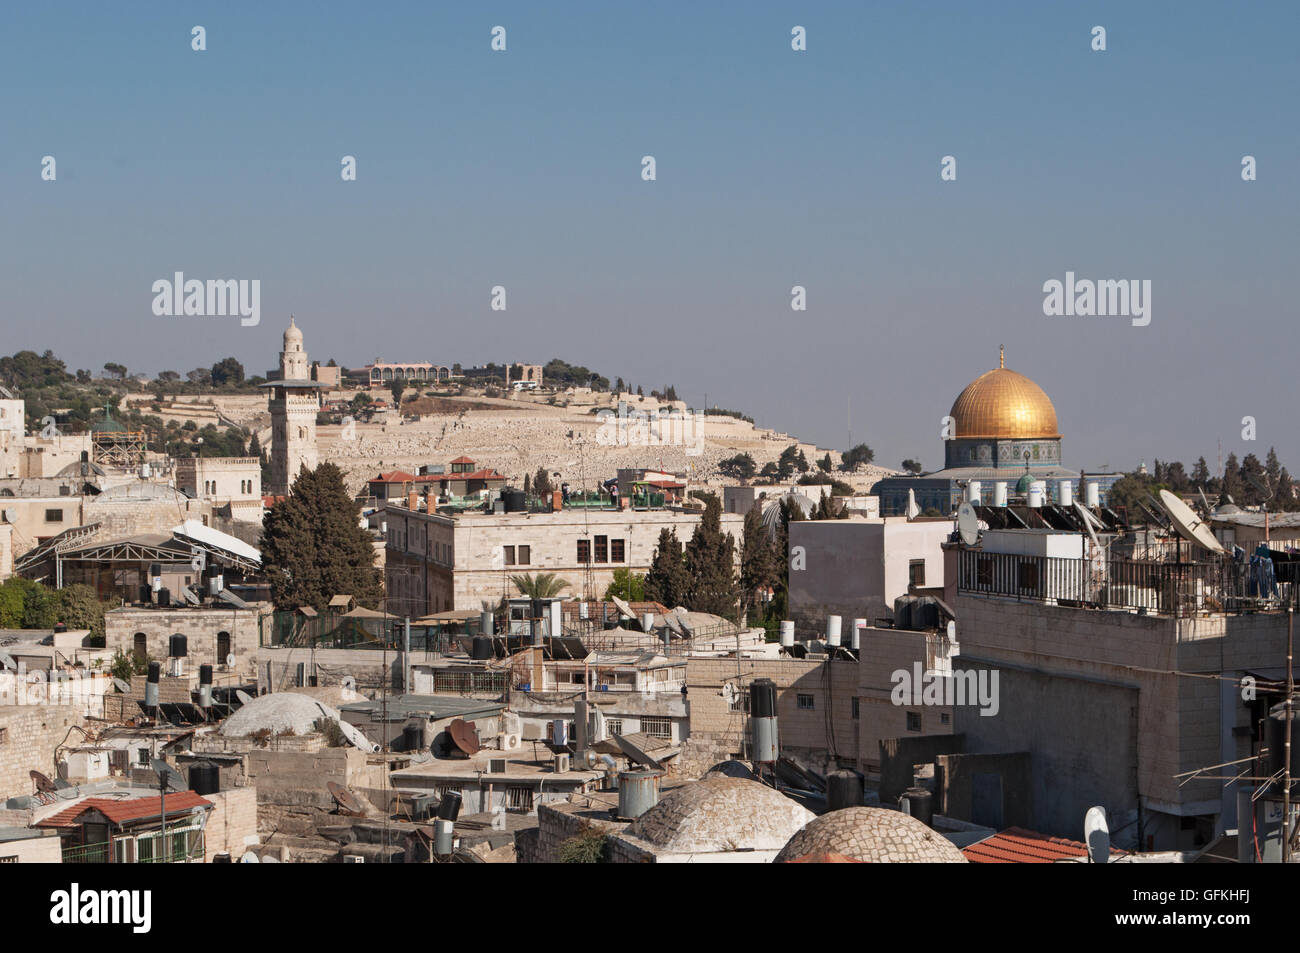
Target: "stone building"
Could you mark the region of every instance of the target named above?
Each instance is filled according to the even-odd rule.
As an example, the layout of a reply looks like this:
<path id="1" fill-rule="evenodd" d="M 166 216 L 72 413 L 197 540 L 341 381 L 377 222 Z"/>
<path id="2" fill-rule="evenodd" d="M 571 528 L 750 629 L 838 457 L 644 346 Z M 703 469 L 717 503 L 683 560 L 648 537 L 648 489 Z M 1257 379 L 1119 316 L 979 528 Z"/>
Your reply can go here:
<path id="1" fill-rule="evenodd" d="M 33 794 L 34 789 L 29 772 L 35 769 L 50 777 L 55 776 L 55 749 L 72 733 L 72 729 L 84 723 L 78 707 L 71 705 L 0 705 L 0 799 Z"/>
<path id="2" fill-rule="evenodd" d="M 106 647 L 109 652 L 121 651 L 159 660 L 167 659 L 170 636 L 179 632 L 187 637 L 186 673 L 196 678 L 200 664 L 213 664 L 216 672 L 224 676 L 253 676 L 255 672 L 262 619 L 273 611 L 269 604 L 258 604 L 245 608 L 226 606 L 125 607 L 109 610 L 105 615 Z M 226 660 L 233 654 L 235 662 L 230 666 Z"/>
<path id="3" fill-rule="evenodd" d="M 320 407 L 321 384 L 311 377 L 310 365 L 301 332 L 291 318 L 291 323 L 284 333 L 279 378 L 262 386 L 270 392 L 269 407 L 272 419 L 271 450 L 271 486 L 267 488 L 271 495 L 287 495 L 301 468 L 312 470 L 317 466 L 316 417 Z"/>
<path id="4" fill-rule="evenodd" d="M 793 835 L 774 860 L 778 863 L 833 859 L 840 859 L 868 863 L 967 863 L 966 857 L 950 840 L 920 821 L 897 810 L 859 806 L 834 811 L 816 818 Z"/>
<path id="5" fill-rule="evenodd" d="M 484 600 L 496 601 L 518 595 L 509 577 L 520 574 L 555 573 L 566 582 L 565 594 L 592 599 L 602 598 L 617 568 L 645 574 L 651 564 L 661 529 L 673 529 L 683 544 L 693 536 L 701 514 L 679 509 L 621 510 L 603 509 L 566 509 L 556 512 L 495 514 L 472 512 L 455 516 L 424 512 L 389 503 L 382 512 L 388 528 L 386 567 L 387 604 L 394 613 L 416 617 L 452 610 L 478 610 Z M 743 530 L 743 515 L 721 514 L 721 529 L 735 538 L 737 566 Z"/>
<path id="6" fill-rule="evenodd" d="M 177 460 L 175 476 L 177 488 L 186 494 L 220 508 L 228 508 L 231 518 L 238 521 L 260 522 L 262 518 L 261 462 L 255 457 L 191 457 Z"/>

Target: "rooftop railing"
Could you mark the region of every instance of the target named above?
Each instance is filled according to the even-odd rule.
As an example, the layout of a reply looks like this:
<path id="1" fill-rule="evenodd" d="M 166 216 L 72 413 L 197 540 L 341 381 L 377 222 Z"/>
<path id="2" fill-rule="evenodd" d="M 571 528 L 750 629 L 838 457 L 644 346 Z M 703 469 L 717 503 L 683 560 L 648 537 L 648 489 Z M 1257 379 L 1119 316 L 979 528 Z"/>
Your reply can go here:
<path id="1" fill-rule="evenodd" d="M 1067 558 L 964 550 L 958 553 L 958 592 L 1061 605 L 1177 616 L 1214 612 L 1240 613 L 1297 606 L 1300 592 L 1296 577 L 1299 564 L 1275 564 L 1271 572 L 1247 560 L 1226 559 L 1208 562 L 1148 561 L 1113 558 Z"/>

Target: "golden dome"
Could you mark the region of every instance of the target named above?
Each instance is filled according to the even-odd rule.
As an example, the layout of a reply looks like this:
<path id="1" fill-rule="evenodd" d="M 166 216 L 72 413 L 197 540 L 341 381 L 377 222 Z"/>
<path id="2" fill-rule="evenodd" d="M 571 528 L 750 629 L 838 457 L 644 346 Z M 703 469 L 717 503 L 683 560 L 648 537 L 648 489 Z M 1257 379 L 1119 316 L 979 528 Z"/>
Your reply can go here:
<path id="1" fill-rule="evenodd" d="M 1044 391 L 1031 379 L 1001 366 L 982 375 L 965 388 L 953 404 L 950 413 L 954 419 L 953 438 L 1056 438 L 1060 436 L 1054 407 Z"/>

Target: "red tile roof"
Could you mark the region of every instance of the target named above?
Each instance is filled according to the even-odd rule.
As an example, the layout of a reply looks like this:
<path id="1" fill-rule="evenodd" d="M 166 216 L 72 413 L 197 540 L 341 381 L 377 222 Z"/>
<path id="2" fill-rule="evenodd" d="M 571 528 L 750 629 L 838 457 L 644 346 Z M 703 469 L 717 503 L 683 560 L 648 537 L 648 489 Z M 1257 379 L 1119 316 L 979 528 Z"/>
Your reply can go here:
<path id="1" fill-rule="evenodd" d="M 160 797 L 146 797 L 123 800 L 119 799 L 90 797 L 33 825 L 37 827 L 76 827 L 81 816 L 89 810 L 96 810 L 115 824 L 161 816 Z M 195 809 L 213 806 L 213 802 L 207 800 L 193 791 L 186 791 L 168 795 L 166 801 L 168 816 Z"/>
<path id="2" fill-rule="evenodd" d="M 1087 856 L 1087 847 L 1084 843 L 1050 836 L 1021 828 L 1013 827 L 992 836 L 985 840 L 962 849 L 968 861 L 974 863 L 1050 863 Z M 1124 855 L 1124 851 L 1112 847 L 1111 856 Z"/>
<path id="3" fill-rule="evenodd" d="M 372 483 L 380 482 L 385 483 L 396 483 L 411 482 L 417 479 L 416 476 L 407 472 L 398 470 L 394 470 L 386 473 L 382 472 L 376 477 L 368 481 Z"/>
<path id="4" fill-rule="evenodd" d="M 461 456 L 449 462 L 453 465 L 466 464 L 474 464 L 475 461 L 467 456 Z"/>

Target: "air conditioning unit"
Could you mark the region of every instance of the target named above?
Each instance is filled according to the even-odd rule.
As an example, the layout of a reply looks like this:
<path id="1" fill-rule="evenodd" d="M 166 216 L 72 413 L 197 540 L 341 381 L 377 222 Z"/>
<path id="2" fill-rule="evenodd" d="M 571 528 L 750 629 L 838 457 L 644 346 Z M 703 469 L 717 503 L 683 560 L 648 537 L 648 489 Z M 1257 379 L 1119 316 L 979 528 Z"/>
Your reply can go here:
<path id="1" fill-rule="evenodd" d="M 557 753 L 554 757 L 554 769 L 556 773 L 567 773 L 570 769 L 570 755 L 567 753 Z"/>
<path id="2" fill-rule="evenodd" d="M 494 758 L 489 760 L 488 774 L 505 773 L 507 769 L 507 759 L 502 758 L 498 759 Z"/>
<path id="3" fill-rule="evenodd" d="M 511 751 L 519 749 L 521 745 L 521 739 L 519 733 L 515 732 L 503 732 L 498 735 L 498 745 L 500 750 L 505 751 Z"/>
<path id="4" fill-rule="evenodd" d="M 365 863 L 365 858 L 361 855 L 343 855 L 343 863 Z"/>

